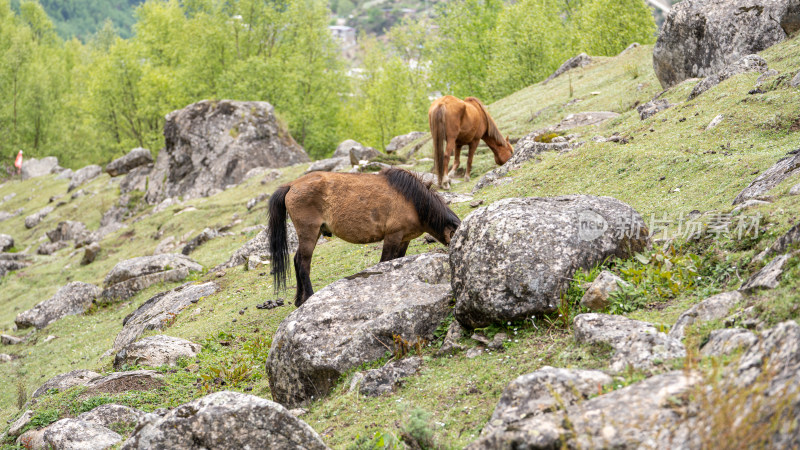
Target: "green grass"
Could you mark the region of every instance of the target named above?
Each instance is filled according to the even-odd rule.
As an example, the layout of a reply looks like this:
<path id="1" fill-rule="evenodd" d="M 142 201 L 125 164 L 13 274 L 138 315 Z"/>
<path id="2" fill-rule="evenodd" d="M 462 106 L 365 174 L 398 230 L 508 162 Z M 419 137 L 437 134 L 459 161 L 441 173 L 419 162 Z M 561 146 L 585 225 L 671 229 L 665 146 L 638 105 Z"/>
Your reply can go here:
<path id="1" fill-rule="evenodd" d="M 797 148 L 800 91 L 781 84 L 764 94 L 748 95 L 758 75 L 746 74 L 729 79 L 690 102 L 684 102 L 695 82 L 682 83 L 662 95 L 676 105 L 642 122 L 634 105 L 646 102 L 662 90 L 652 71 L 652 47 L 642 46 L 618 58 L 595 58 L 594 64 L 571 73 L 573 97 L 565 75 L 544 86 L 533 85 L 488 107 L 503 132 L 517 138 L 555 124 L 571 113 L 582 111 L 615 111 L 622 116 L 601 125 L 574 130 L 588 143 L 566 154 L 545 153 L 509 174 L 513 183 L 484 189 L 475 195 L 486 205 L 506 197 L 563 195 L 577 193 L 613 196 L 634 206 L 649 223 L 651 215 L 676 217 L 694 210 L 728 212 L 737 193 L 788 151 Z M 39 331 L 13 330 L 14 316 L 47 298 L 68 281 L 78 280 L 102 285 L 105 274 L 120 260 L 151 253 L 162 239 L 170 236 L 187 241 L 207 227 L 218 227 L 242 219 L 231 230 L 235 234 L 211 240 L 190 255 L 208 269 L 224 261 L 256 232 L 240 233 L 244 228 L 266 223 L 266 202 L 248 211 L 246 201 L 302 174 L 307 165 L 283 169 L 281 178 L 262 186 L 257 177 L 209 198 L 190 200 L 154 215 L 148 207 L 100 244 L 103 249 L 95 263 L 81 267 L 82 252 L 68 247 L 51 256 L 33 256 L 33 265 L 0 279 L 0 332 L 28 337 L 26 344 L 1 349 L 23 357 L 0 367 L 0 379 L 11 381 L 0 386 L 0 421 L 18 416 L 16 383 L 20 382 L 28 395 L 53 375 L 80 368 L 110 373 L 113 357 L 100 358 L 111 346 L 125 316 L 155 294 L 180 283 L 151 286 L 125 302 L 93 308 L 87 315 L 66 317 Z M 613 352 L 609 348 L 575 345 L 568 326 L 555 315 L 524 323 L 490 327 L 490 334 L 503 330 L 511 338 L 503 352 L 484 353 L 470 360 L 462 354 L 445 358 L 434 357 L 437 342 L 423 351 L 424 363 L 419 375 L 411 377 L 394 395 L 369 399 L 347 391 L 348 374 L 329 397 L 313 402 L 304 418 L 333 448 L 345 448 L 358 437 L 373 437 L 377 431 L 398 435 L 413 415 L 417 420 L 429 412 L 434 441 L 444 448 L 460 448 L 477 438 L 509 380 L 543 366 L 603 368 Z M 165 385 L 152 391 L 87 397 L 79 389 L 43 397 L 34 407 L 41 422 L 77 414 L 93 406 L 112 401 L 147 410 L 180 405 L 213 390 L 230 389 L 271 398 L 263 366 L 264 349 L 282 320 L 292 311 L 293 280 L 288 291 L 279 294 L 288 305 L 263 311 L 254 306 L 275 297 L 268 269 L 249 271 L 237 266 L 220 278 L 207 271 L 191 275 L 190 282 L 218 281 L 222 289 L 183 311 L 163 333 L 203 344 L 201 355 L 171 368 L 157 368 L 165 375 Z M 758 239 L 682 242 L 681 252 L 703 256 L 701 278 L 692 286 L 665 297 L 648 290 L 643 303 L 626 316 L 668 326 L 686 309 L 714 293 L 738 288 L 747 277 L 762 266 L 750 260 L 797 222 L 800 214 L 797 198 L 785 195 L 800 179 L 794 176 L 769 192 L 775 202 L 743 212 L 764 216 Z M 50 176 L 25 181 L 9 180 L 0 186 L 0 198 L 13 191 L 18 196 L 0 206 L 5 212 L 23 208 L 23 214 L 0 224 L 0 232 L 14 236 L 16 249 L 34 254 L 44 233 L 63 220 L 80 220 L 96 230 L 102 215 L 119 197 L 118 181 L 103 175 L 80 188 L 97 194 L 72 200 L 66 192 L 67 181 Z M 333 238 L 315 250 L 311 274 L 315 290 L 378 262 L 382 244 L 354 245 Z M 799 258 L 793 258 L 778 289 L 760 292 L 748 299 L 747 306 L 754 305 L 768 325 L 798 317 Z M 800 70 L 800 39 L 796 38 L 761 53 L 771 66 L 786 75 Z M 470 184 L 457 179 L 452 192 L 470 192 L 482 174 L 496 167 L 489 149 L 482 147 L 477 152 Z M 56 194 L 65 202 L 30 231 L 24 227 L 24 217 L 46 206 Z M 687 330 L 693 347 L 722 322 L 714 322 Z M 628 137 L 628 145 L 591 142 L 592 135 Z M 409 254 L 426 252 L 441 247 L 416 240 L 410 245 Z M 715 130 L 706 132 L 705 126 L 719 113 L 727 117 Z M 466 202 L 451 206 L 462 219 L 473 210 Z M 640 379 L 644 374 L 629 373 L 609 390 Z M 569 292 L 573 303 L 584 293 L 577 282 Z M 572 303 L 561 312 L 569 318 L 582 311 Z M 432 162 L 416 162 L 415 170 L 430 171 Z M 419 159 L 430 155 L 429 143 L 415 155 Z M 225 373 L 225 386 L 213 380 Z M 461 343 L 476 345 L 466 336 Z M 611 271 L 622 267 L 609 263 Z M 50 334 L 57 338 L 43 343 Z"/>

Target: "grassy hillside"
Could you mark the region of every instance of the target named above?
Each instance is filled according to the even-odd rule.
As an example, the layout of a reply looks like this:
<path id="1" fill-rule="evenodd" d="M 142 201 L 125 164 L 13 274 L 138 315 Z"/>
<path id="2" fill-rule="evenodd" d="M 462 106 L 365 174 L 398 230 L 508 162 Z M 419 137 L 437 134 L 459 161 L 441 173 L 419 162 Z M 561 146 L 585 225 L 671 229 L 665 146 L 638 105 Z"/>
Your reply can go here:
<path id="1" fill-rule="evenodd" d="M 566 154 L 547 153 L 510 174 L 514 182 L 484 189 L 475 196 L 486 204 L 508 197 L 556 195 L 578 193 L 613 196 L 632 205 L 650 222 L 650 215 L 677 217 L 695 210 L 730 212 L 732 199 L 760 173 L 797 146 L 800 128 L 800 91 L 784 83 L 761 94 L 749 95 L 758 74 L 745 74 L 726 81 L 692 101 L 684 102 L 696 81 L 687 81 L 662 95 L 676 105 L 643 122 L 634 108 L 662 91 L 652 69 L 651 47 L 640 47 L 614 58 L 596 58 L 593 64 L 560 77 L 545 86 L 536 84 L 489 106 L 501 130 L 515 138 L 555 124 L 572 112 L 613 110 L 622 116 L 599 126 L 574 130 L 588 143 Z M 571 302 L 562 314 L 485 330 L 490 337 L 501 330 L 510 336 L 503 352 L 488 352 L 471 359 L 461 356 L 434 358 L 437 342 L 424 349 L 421 375 L 410 378 L 395 395 L 369 399 L 347 392 L 347 376 L 329 398 L 317 400 L 303 417 L 333 448 L 347 448 L 357 438 L 384 432 L 395 434 L 419 420 L 419 409 L 432 414 L 426 423 L 442 448 L 459 448 L 475 439 L 491 414 L 504 387 L 514 378 L 543 366 L 603 368 L 610 357 L 609 349 L 574 344 L 567 320 L 580 310 Z M 35 406 L 41 424 L 112 401 L 147 410 L 175 406 L 214 390 L 231 389 L 271 398 L 263 367 L 273 332 L 295 306 L 260 311 L 254 306 L 274 297 L 269 271 L 247 271 L 238 266 L 219 278 L 205 271 L 192 276 L 196 281 L 216 280 L 223 289 L 184 311 L 164 333 L 204 344 L 200 356 L 176 369 L 163 368 L 167 386 L 156 390 L 86 398 L 77 390 L 46 397 Z M 147 206 L 125 228 L 103 240 L 101 256 L 87 267 L 79 264 L 83 252 L 67 248 L 51 256 L 34 256 L 35 264 L 0 280 L 0 332 L 22 336 L 27 332 L 13 330 L 14 316 L 48 297 L 70 280 L 101 284 L 106 273 L 120 260 L 151 253 L 160 240 L 168 236 L 191 238 L 207 226 L 222 226 L 239 217 L 243 221 L 233 228 L 235 235 L 212 240 L 190 255 L 208 269 L 220 263 L 256 232 L 241 233 L 245 228 L 265 223 L 264 202 L 249 212 L 244 205 L 250 199 L 302 174 L 306 165 L 283 169 L 281 178 L 262 186 L 257 177 L 213 197 L 188 201 L 153 215 Z M 110 372 L 113 357 L 102 357 L 121 328 L 122 319 L 151 296 L 178 284 L 152 286 L 124 303 L 94 307 L 88 314 L 68 317 L 32 333 L 27 344 L 0 349 L 22 357 L 0 367 L 0 420 L 13 419 L 19 412 L 18 402 L 53 375 L 80 368 Z M 683 310 L 714 293 L 735 288 L 760 266 L 749 260 L 797 222 L 800 212 L 797 198 L 784 195 L 799 179 L 790 179 L 769 192 L 775 202 L 745 211 L 764 217 L 756 238 L 678 242 L 676 264 L 686 255 L 696 255 L 696 278 L 665 295 L 645 284 L 629 316 L 669 326 Z M 45 232 L 64 219 L 79 220 L 96 229 L 101 215 L 119 196 L 118 181 L 103 175 L 82 188 L 95 195 L 69 199 L 32 230 L 25 229 L 23 219 L 47 204 L 51 196 L 65 194 L 68 183 L 51 176 L 25 181 L 8 181 L 0 186 L 0 198 L 14 191 L 18 196 L 0 206 L 6 212 L 23 208 L 23 215 L 0 223 L 0 231 L 17 239 L 16 250 L 34 253 Z M 311 274 L 315 289 L 377 263 L 382 245 L 351 245 L 333 237 L 315 251 Z M 769 302 L 768 323 L 797 318 L 798 260 L 793 258 L 779 288 L 756 295 L 752 302 L 759 305 Z M 800 68 L 800 38 L 770 48 L 762 54 L 772 68 L 792 77 Z M 471 183 L 454 183 L 453 192 L 470 192 L 482 173 L 495 167 L 489 150 L 480 148 Z M 697 345 L 719 322 L 691 330 L 687 346 Z M 593 135 L 611 136 L 614 132 L 626 137 L 628 144 L 591 142 Z M 566 299 L 574 303 L 582 294 L 579 281 L 593 275 L 579 274 Z M 413 241 L 409 254 L 431 251 L 442 246 Z M 631 372 L 614 383 L 616 388 L 641 378 L 642 373 Z M 472 209 L 467 202 L 452 206 L 463 219 Z M 715 129 L 706 131 L 707 124 L 720 113 L 726 119 Z M 616 270 L 636 262 L 611 261 L 608 266 Z M 694 357 L 668 366 L 703 363 Z M 430 170 L 431 162 L 416 163 L 416 170 Z M 240 376 L 217 376 L 241 367 Z M 421 158 L 430 154 L 430 145 L 417 154 Z"/>

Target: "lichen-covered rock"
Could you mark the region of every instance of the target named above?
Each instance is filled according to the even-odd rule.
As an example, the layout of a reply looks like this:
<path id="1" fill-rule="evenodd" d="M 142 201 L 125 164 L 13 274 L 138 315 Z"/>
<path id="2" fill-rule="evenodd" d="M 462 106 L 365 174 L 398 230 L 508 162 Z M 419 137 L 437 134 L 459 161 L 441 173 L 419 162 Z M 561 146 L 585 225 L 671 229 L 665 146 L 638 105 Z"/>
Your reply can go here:
<path id="1" fill-rule="evenodd" d="M 564 62 L 557 70 L 541 83 L 545 86 L 547 83 L 563 74 L 572 69 L 584 67 L 592 63 L 592 58 L 585 53 L 582 53 L 573 57 Z"/>
<path id="2" fill-rule="evenodd" d="M 115 404 L 104 404 L 84 413 L 80 414 L 77 419 L 96 424 L 104 427 L 108 427 L 117 424 L 131 424 L 136 425 L 144 418 L 145 414 L 144 412 L 127 406 Z"/>
<path id="3" fill-rule="evenodd" d="M 618 289 L 620 285 L 625 286 L 629 284 L 616 275 L 608 271 L 604 270 L 598 275 L 588 288 L 580 301 L 580 305 L 596 311 L 607 308 L 610 304 L 609 298 L 610 294 Z"/>
<path id="4" fill-rule="evenodd" d="M 350 390 L 358 389 L 359 393 L 366 396 L 378 396 L 391 393 L 402 384 L 403 380 L 415 374 L 423 363 L 421 357 L 411 357 L 391 362 L 383 367 L 377 369 L 373 369 L 355 374 L 351 383 Z"/>
<path id="5" fill-rule="evenodd" d="M 726 328 L 712 331 L 707 342 L 700 348 L 700 353 L 704 356 L 719 356 L 728 355 L 739 349 L 748 349 L 757 342 L 757 338 L 754 333 L 748 330 L 740 328 Z"/>
<path id="6" fill-rule="evenodd" d="M 639 114 L 641 120 L 645 120 L 655 115 L 660 112 L 669 108 L 672 106 L 667 99 L 658 99 L 657 100 L 653 100 L 637 107 L 637 111 Z"/>
<path id="7" fill-rule="evenodd" d="M 601 448 L 686 448 L 688 439 L 684 429 L 679 427 L 684 416 L 678 408 L 682 406 L 678 403 L 692 393 L 702 380 L 697 374 L 674 371 L 655 376 L 615 391 L 581 402 L 565 405 L 567 409 L 559 409 L 555 411 L 516 417 L 512 410 L 509 415 L 514 424 L 498 427 L 468 446 L 469 450 L 507 448 Z"/>
<path id="8" fill-rule="evenodd" d="M 47 393 L 50 390 L 62 391 L 75 386 L 83 386 L 96 379 L 102 378 L 102 375 L 92 371 L 80 369 L 57 375 L 50 379 L 34 391 L 31 397 L 36 398 Z"/>
<path id="9" fill-rule="evenodd" d="M 162 254 L 156 255 L 139 257 L 119 262 L 106 276 L 104 280 L 105 288 L 102 294 L 105 299 L 125 299 L 129 298 L 139 291 L 157 282 L 170 281 L 179 281 L 187 277 L 190 271 L 202 271 L 202 266 L 186 256 L 178 254 Z"/>
<path id="10" fill-rule="evenodd" d="M 380 155 L 380 152 L 371 147 L 366 147 L 355 141 L 349 140 L 344 142 L 337 148 L 337 152 L 346 143 L 348 143 L 349 150 L 348 154 L 350 165 L 357 165 L 364 160 L 368 161 Z"/>
<path id="11" fill-rule="evenodd" d="M 14 247 L 14 240 L 12 236 L 5 234 L 0 234 L 0 252 L 5 252 L 10 249 Z"/>
<path id="12" fill-rule="evenodd" d="M 783 268 L 786 263 L 791 258 L 791 254 L 776 256 L 764 267 L 759 271 L 751 276 L 742 286 L 740 290 L 744 292 L 750 292 L 760 288 L 769 289 L 773 289 L 778 286 L 781 277 L 783 273 Z"/>
<path id="13" fill-rule="evenodd" d="M 69 220 L 60 222 L 58 224 L 53 230 L 46 232 L 48 239 L 52 242 L 68 241 L 72 240 L 77 241 L 86 237 L 90 233 L 86 227 L 82 222 Z"/>
<path id="14" fill-rule="evenodd" d="M 150 176 L 153 170 L 153 165 L 150 164 L 137 167 L 128 172 L 120 182 L 119 188 L 122 195 L 126 194 L 135 190 L 142 191 L 146 191 L 149 185 Z"/>
<path id="15" fill-rule="evenodd" d="M 740 192 L 734 200 L 732 204 L 736 205 L 750 199 L 763 195 L 789 177 L 800 175 L 800 150 L 795 150 L 780 160 L 760 175 L 747 187 Z"/>
<path id="16" fill-rule="evenodd" d="M 122 437 L 117 433 L 103 426 L 93 423 L 84 421 L 79 419 L 66 418 L 58 421 L 47 427 L 44 433 L 44 442 L 53 449 L 64 450 L 97 450 L 109 448 L 122 441 Z"/>
<path id="17" fill-rule="evenodd" d="M 97 165 L 89 165 L 74 172 L 69 184 L 67 192 L 70 192 L 76 188 L 92 180 L 98 176 L 102 173 L 102 168 Z"/>
<path id="18" fill-rule="evenodd" d="M 27 267 L 30 263 L 29 257 L 27 255 L 19 253 L 0 253 L 0 278 L 4 277 L 7 273 Z"/>
<path id="19" fill-rule="evenodd" d="M 10 219 L 19 215 L 22 214 L 23 210 L 21 207 L 13 212 L 1 211 L 0 212 L 0 222 Z"/>
<path id="20" fill-rule="evenodd" d="M 100 245 L 96 242 L 92 242 L 84 248 L 84 254 L 81 261 L 81 265 L 87 265 L 93 262 L 96 258 L 101 250 Z"/>
<path id="21" fill-rule="evenodd" d="M 2 345 L 16 345 L 20 344 L 24 342 L 24 340 L 25 339 L 10 335 L 3 334 L 1 335 L 0 336 L 0 343 L 2 343 Z"/>
<path id="22" fill-rule="evenodd" d="M 767 2 L 755 0 L 694 0 L 674 4 L 663 25 L 653 52 L 653 64 L 656 75 L 664 88 L 669 88 L 688 78 L 710 76 L 744 56 L 757 53 L 785 39 L 796 30 L 798 11 L 793 0 L 779 0 Z"/>
<path id="23" fill-rule="evenodd" d="M 31 178 L 43 176 L 53 173 L 58 167 L 58 158 L 51 156 L 49 156 L 41 159 L 29 158 L 24 159 L 20 170 L 21 178 L 23 181 Z"/>
<path id="24" fill-rule="evenodd" d="M 647 228 L 641 216 L 630 206 L 613 198 L 581 195 L 551 198 L 509 198 L 476 210 L 464 219 L 450 242 L 450 259 L 453 289 L 456 299 L 455 316 L 466 328 L 482 327 L 492 323 L 527 319 L 534 314 L 556 311 L 561 293 L 565 292 L 575 271 L 580 268 L 588 269 L 613 256 L 625 258 L 644 248 L 649 241 Z"/>
<path id="25" fill-rule="evenodd" d="M 688 98 L 690 100 L 698 96 L 727 79 L 739 74 L 753 71 L 763 73 L 768 70 L 767 62 L 761 57 L 754 54 L 745 56 L 715 73 L 706 77 L 694 87 Z"/>
<path id="26" fill-rule="evenodd" d="M 205 228 L 202 232 L 193 238 L 182 248 L 181 253 L 184 255 L 188 255 L 192 253 L 196 248 L 205 243 L 219 236 L 219 232 L 215 229 L 209 228 Z"/>
<path id="27" fill-rule="evenodd" d="M 517 377 L 505 389 L 489 421 L 481 432 L 481 436 L 487 436 L 497 432 L 506 432 L 516 427 L 519 422 L 573 405 L 601 392 L 602 387 L 609 384 L 613 381 L 611 377 L 600 371 L 594 370 L 580 370 L 556 368 L 545 366 L 537 371 Z"/>
<path id="28" fill-rule="evenodd" d="M 25 426 L 29 424 L 34 415 L 34 410 L 26 410 L 12 423 L 7 431 L 7 436 L 19 436 Z"/>
<path id="29" fill-rule="evenodd" d="M 573 320 L 574 337 L 577 342 L 594 344 L 599 343 L 605 343 L 610 345 L 615 348 L 630 335 L 642 333 L 657 333 L 658 331 L 654 325 L 646 322 L 630 319 L 622 316 L 605 314 L 591 313 L 586 314 L 579 314 Z"/>
<path id="30" fill-rule="evenodd" d="M 216 270 L 231 268 L 245 263 L 251 255 L 256 255 L 262 260 L 271 259 L 271 254 L 269 250 L 268 234 L 268 230 L 264 229 L 253 238 L 238 249 L 234 253 L 226 262 L 221 264 L 213 269 Z M 299 241 L 294 227 L 291 222 L 287 222 L 287 242 L 290 254 L 296 252 Z"/>
<path id="31" fill-rule="evenodd" d="M 122 329 L 115 339 L 114 344 L 114 350 L 119 351 L 137 339 L 146 330 L 162 330 L 167 322 L 178 314 L 184 309 L 202 298 L 216 293 L 220 287 L 215 283 L 209 282 L 202 284 L 189 284 L 178 287 L 172 290 L 160 293 L 148 300 L 124 319 Z"/>
<path id="32" fill-rule="evenodd" d="M 273 106 L 268 103 L 255 101 L 249 102 L 227 100 L 213 101 L 204 100 L 168 114 L 164 125 L 165 147 L 159 153 L 149 183 L 146 199 L 149 204 L 156 204 L 167 198 L 180 196 L 184 199 L 206 196 L 232 185 L 239 184 L 250 170 L 256 167 L 282 167 L 308 161 L 308 156 L 276 119 Z"/>
<path id="33" fill-rule="evenodd" d="M 435 330 L 450 311 L 451 292 L 447 256 L 440 254 L 421 254 L 379 263 L 359 273 L 333 283 L 316 293 L 282 322 L 274 336 L 267 364 L 267 371 L 273 399 L 291 408 L 305 403 L 328 394 L 343 373 L 364 363 L 376 360 L 383 356 L 396 335 L 411 343 L 421 339 L 431 342 Z"/>
<path id="34" fill-rule="evenodd" d="M 129 173 L 135 168 L 153 163 L 153 159 L 149 150 L 144 148 L 139 147 L 133 149 L 127 154 L 111 162 L 106 166 L 105 170 L 111 177 L 115 177 L 121 175 Z"/>
<path id="35" fill-rule="evenodd" d="M 559 124 L 552 128 L 552 131 L 561 132 L 580 127 L 586 126 L 597 125 L 611 119 L 618 117 L 620 114 L 608 111 L 592 111 L 588 112 L 580 112 L 567 115 Z"/>
<path id="36" fill-rule="evenodd" d="M 757 255 L 754 259 L 754 261 L 762 261 L 768 257 L 773 255 L 786 253 L 789 248 L 800 241 L 800 222 L 791 228 L 783 235 L 779 238 L 769 247 Z"/>
<path id="37" fill-rule="evenodd" d="M 328 449 L 317 433 L 306 423 L 290 414 L 286 408 L 274 402 L 250 395 L 227 391 L 214 393 L 177 407 L 169 412 L 162 418 L 148 414 L 149 421 L 140 426 L 122 446 L 124 450 L 137 449 L 168 448 L 177 450 L 206 448 L 223 450 L 256 449 L 303 449 L 314 450 Z"/>
<path id="38" fill-rule="evenodd" d="M 154 367 L 165 365 L 175 366 L 179 358 L 190 358 L 195 356 L 202 350 L 200 345 L 184 339 L 162 335 L 155 335 L 146 337 L 140 340 L 127 345 L 118 352 L 114 360 L 114 367 L 120 369 L 124 364 Z"/>
<path id="39" fill-rule="evenodd" d="M 59 289 L 53 297 L 39 303 L 31 309 L 16 315 L 15 324 L 20 328 L 35 327 L 40 329 L 68 315 L 80 314 L 86 311 L 100 294 L 100 289 L 92 284 L 80 282 L 71 282 Z"/>
<path id="40" fill-rule="evenodd" d="M 59 241 L 57 242 L 47 242 L 42 244 L 37 248 L 36 253 L 40 255 L 51 255 L 56 252 L 69 246 L 69 243 L 64 241 Z"/>
<path id="41" fill-rule="evenodd" d="M 739 291 L 733 291 L 715 295 L 704 300 L 700 303 L 695 305 L 680 315 L 675 324 L 670 330 L 669 336 L 681 340 L 684 336 L 685 330 L 687 326 L 700 322 L 704 322 L 717 319 L 723 319 L 729 315 L 734 306 L 743 300 L 744 296 Z"/>
<path id="42" fill-rule="evenodd" d="M 56 207 L 49 205 L 41 209 L 35 213 L 26 217 L 24 222 L 27 229 L 33 228 L 40 223 L 42 219 L 52 212 Z"/>

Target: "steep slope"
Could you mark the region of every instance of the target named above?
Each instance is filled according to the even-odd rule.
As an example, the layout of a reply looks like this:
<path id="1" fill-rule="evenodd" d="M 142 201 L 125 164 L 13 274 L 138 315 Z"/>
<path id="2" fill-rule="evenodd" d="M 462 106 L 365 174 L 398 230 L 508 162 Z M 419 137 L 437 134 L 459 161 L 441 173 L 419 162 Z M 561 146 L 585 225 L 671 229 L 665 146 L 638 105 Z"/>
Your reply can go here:
<path id="1" fill-rule="evenodd" d="M 685 101 L 697 81 L 687 81 L 661 95 L 675 106 L 642 121 L 634 106 L 647 102 L 662 91 L 652 71 L 651 47 L 636 47 L 615 58 L 594 58 L 592 65 L 566 73 L 545 85 L 533 85 L 489 106 L 501 130 L 515 138 L 556 125 L 570 113 L 611 110 L 621 116 L 598 125 L 568 130 L 587 143 L 569 152 L 544 152 L 507 175 L 512 181 L 478 190 L 474 197 L 486 205 L 503 198 L 581 193 L 612 196 L 634 206 L 651 225 L 653 218 L 673 220 L 667 231 L 675 234 L 691 212 L 729 214 L 736 194 L 788 152 L 797 148 L 800 129 L 800 91 L 787 83 L 800 69 L 800 38 L 795 38 L 761 53 L 771 67 L 781 73 L 752 94 L 758 73 L 742 74 L 725 81 L 691 101 Z M 135 195 L 129 203 L 140 208 L 126 226 L 100 242 L 103 249 L 95 263 L 81 267 L 82 252 L 66 248 L 50 256 L 35 256 L 31 267 L 6 275 L 0 282 L 0 330 L 28 338 L 25 343 L 0 349 L 21 357 L 0 365 L 0 379 L 9 380 L 0 391 L 0 419 L 16 418 L 26 397 L 51 376 L 75 369 L 111 372 L 113 357 L 106 355 L 125 317 L 152 296 L 181 283 L 155 284 L 122 304 L 98 305 L 83 315 L 69 316 L 38 331 L 12 330 L 14 316 L 50 296 L 69 280 L 102 284 L 104 275 L 120 260 L 151 253 L 164 238 L 191 239 L 204 228 L 228 225 L 234 234 L 211 240 L 190 255 L 208 269 L 222 262 L 257 231 L 249 227 L 265 224 L 265 202 L 247 210 L 248 200 L 302 174 L 306 164 L 282 170 L 279 178 L 262 184 L 258 176 L 214 196 L 185 202 L 155 213 Z M 575 304 L 583 294 L 583 283 L 597 275 L 578 273 L 560 314 L 479 330 L 490 338 L 501 332 L 508 334 L 502 350 L 435 358 L 438 341 L 422 349 L 422 370 L 392 395 L 370 398 L 348 391 L 350 374 L 341 381 L 330 397 L 315 401 L 303 417 L 334 448 L 347 448 L 359 437 L 398 435 L 422 423 L 443 447 L 462 447 L 478 438 L 505 387 L 514 378 L 545 366 L 600 369 L 607 368 L 612 352 L 608 347 L 575 343 L 570 320 L 581 309 Z M 263 367 L 274 331 L 295 306 L 256 310 L 256 305 L 275 298 L 267 267 L 248 271 L 239 266 L 220 276 L 207 270 L 192 275 L 192 281 L 216 281 L 221 288 L 166 324 L 164 333 L 203 344 L 202 353 L 175 368 L 161 367 L 165 385 L 154 390 L 92 395 L 77 389 L 40 398 L 33 411 L 40 425 L 114 401 L 145 410 L 176 406 L 212 391 L 229 389 L 271 398 Z M 799 220 L 800 204 L 787 191 L 800 180 L 794 175 L 766 193 L 770 202 L 734 214 L 731 218 L 759 216 L 758 234 L 741 238 L 708 234 L 695 241 L 679 236 L 674 255 L 657 240 L 655 253 L 677 265 L 692 261 L 697 279 L 682 278 L 665 293 L 657 282 L 637 282 L 633 300 L 618 304 L 626 316 L 669 327 L 684 310 L 715 293 L 735 289 L 765 263 L 752 260 Z M 13 192 L 18 195 L 0 205 L 5 212 L 23 208 L 23 214 L 0 223 L 0 232 L 13 235 L 16 249 L 34 254 L 44 234 L 62 220 L 81 220 L 95 230 L 102 214 L 119 199 L 118 182 L 103 175 L 82 188 L 91 194 L 71 200 L 69 194 L 52 202 L 66 201 L 33 229 L 25 229 L 24 218 L 50 203 L 51 196 L 66 195 L 67 182 L 52 175 L 23 182 L 10 180 L 0 186 L 0 199 Z M 311 274 L 315 290 L 375 264 L 380 256 L 380 245 L 352 245 L 335 238 L 317 247 Z M 749 300 L 764 328 L 797 316 L 798 256 L 791 256 L 777 289 L 759 291 Z M 697 347 L 721 321 L 688 330 L 689 356 L 660 368 L 702 367 L 710 361 L 697 357 Z M 471 182 L 453 184 L 455 193 L 470 193 L 482 174 L 494 168 L 492 154 L 483 146 L 478 152 Z M 657 271 L 648 260 L 610 261 L 605 266 L 621 274 Z M 634 370 L 618 377 L 604 392 L 638 381 L 650 373 Z M 427 252 L 441 247 L 416 239 L 408 254 Z M 628 143 L 593 142 L 593 136 L 610 137 L 615 134 Z M 451 205 L 463 219 L 472 209 L 468 202 Z M 718 114 L 725 117 L 715 129 L 705 129 Z M 432 163 L 420 160 L 413 168 L 428 171 Z M 430 154 L 430 144 L 416 154 L 421 160 Z M 474 347 L 478 341 L 464 337 L 460 343 Z M 427 420 L 416 408 L 432 414 Z"/>

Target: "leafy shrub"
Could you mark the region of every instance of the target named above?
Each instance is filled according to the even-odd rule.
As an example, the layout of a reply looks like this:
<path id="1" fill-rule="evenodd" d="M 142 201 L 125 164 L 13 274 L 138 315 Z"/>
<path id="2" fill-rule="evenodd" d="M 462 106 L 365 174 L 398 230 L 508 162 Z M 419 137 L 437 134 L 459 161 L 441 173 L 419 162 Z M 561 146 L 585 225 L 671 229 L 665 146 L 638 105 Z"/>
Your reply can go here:
<path id="1" fill-rule="evenodd" d="M 401 439 L 412 448 L 419 448 L 424 450 L 436 448 L 434 437 L 434 431 L 430 424 L 431 414 L 420 408 L 415 408 L 409 414 L 408 420 L 401 430 Z"/>
<path id="2" fill-rule="evenodd" d="M 347 450 L 390 450 L 404 448 L 400 445 L 400 441 L 392 433 L 380 430 L 372 436 L 357 436 L 355 440 L 349 445 L 347 446 Z"/>

